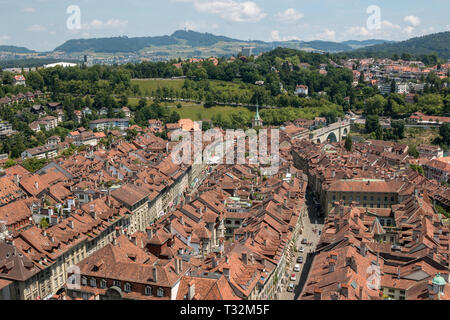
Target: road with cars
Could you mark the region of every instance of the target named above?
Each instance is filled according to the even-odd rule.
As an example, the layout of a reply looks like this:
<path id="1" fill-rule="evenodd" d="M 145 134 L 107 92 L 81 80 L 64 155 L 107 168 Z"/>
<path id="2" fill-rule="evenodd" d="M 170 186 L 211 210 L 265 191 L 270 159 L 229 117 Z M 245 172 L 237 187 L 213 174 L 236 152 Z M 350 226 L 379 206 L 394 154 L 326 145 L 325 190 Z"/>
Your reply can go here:
<path id="1" fill-rule="evenodd" d="M 297 251 L 290 269 L 285 276 L 288 281 L 286 286 L 283 287 L 282 291 L 279 295 L 279 300 L 296 300 L 300 294 L 305 283 L 312 263 L 313 257 L 312 253 L 314 252 L 320 238 L 320 233 L 323 227 L 323 218 L 319 217 L 318 203 L 314 199 L 311 193 L 307 191 L 306 199 L 308 208 L 307 213 L 302 217 L 303 225 L 303 233 L 300 235 L 296 245 Z M 301 263 L 299 257 L 301 257 L 302 262 Z M 295 269 L 297 264 L 299 268 Z M 294 269 L 299 270 L 294 272 Z"/>

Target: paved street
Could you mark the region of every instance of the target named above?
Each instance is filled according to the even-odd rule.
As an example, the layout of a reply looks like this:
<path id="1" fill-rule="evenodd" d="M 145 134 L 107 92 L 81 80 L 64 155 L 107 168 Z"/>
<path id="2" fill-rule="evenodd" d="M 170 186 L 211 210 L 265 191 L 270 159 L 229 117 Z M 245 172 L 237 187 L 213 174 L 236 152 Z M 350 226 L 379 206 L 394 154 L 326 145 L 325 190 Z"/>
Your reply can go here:
<path id="1" fill-rule="evenodd" d="M 313 259 L 307 254 L 314 251 L 318 243 L 320 236 L 318 233 L 319 229 L 321 231 L 323 227 L 323 218 L 319 218 L 317 209 L 312 196 L 308 191 L 306 197 L 308 209 L 308 215 L 303 217 L 302 216 L 303 224 L 303 234 L 300 235 L 296 245 L 297 249 L 303 247 L 304 251 L 303 253 L 297 252 L 291 264 L 291 268 L 287 273 L 288 284 L 284 286 L 280 295 L 280 300 L 294 300 L 298 298 L 305 282 Z M 298 256 L 303 256 L 303 262 L 300 266 L 300 272 L 294 272 L 293 270 Z M 291 283 L 295 283 L 295 287 L 294 292 L 287 292 L 287 286 Z M 296 275 L 296 281 L 294 282 L 290 281 L 290 276 L 295 273 Z M 307 239 L 307 241 L 310 245 L 301 244 L 302 239 Z M 313 229 L 317 229 L 316 233 Z"/>

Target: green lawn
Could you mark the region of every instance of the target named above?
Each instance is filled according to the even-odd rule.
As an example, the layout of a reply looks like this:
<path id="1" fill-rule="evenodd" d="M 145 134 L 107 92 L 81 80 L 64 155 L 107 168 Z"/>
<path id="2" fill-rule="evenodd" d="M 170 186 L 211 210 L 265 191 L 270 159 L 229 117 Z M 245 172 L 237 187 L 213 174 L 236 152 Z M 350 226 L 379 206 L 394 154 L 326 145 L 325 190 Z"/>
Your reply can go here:
<path id="1" fill-rule="evenodd" d="M 165 87 L 174 89 L 181 90 L 182 87 L 184 83 L 184 79 L 176 79 L 172 80 L 170 79 L 166 79 L 164 80 L 132 80 L 131 83 L 134 84 L 138 84 L 140 88 L 143 95 L 148 96 L 146 95 L 151 95 L 151 92 L 155 90 L 159 87 L 161 88 Z"/>
<path id="2" fill-rule="evenodd" d="M 243 107 L 237 107 L 221 106 L 206 108 L 202 105 L 194 104 L 182 103 L 182 108 L 178 109 L 175 104 L 166 104 L 171 110 L 175 110 L 179 113 L 181 118 L 188 118 L 194 120 L 211 120 L 213 116 L 220 113 L 223 115 L 233 112 L 237 112 L 249 114 L 254 115 L 255 113 Z"/>
<path id="3" fill-rule="evenodd" d="M 150 96 L 152 92 L 158 88 L 172 88 L 175 90 L 181 90 L 184 83 L 184 79 L 179 79 L 149 80 L 147 79 L 141 80 L 136 79 L 131 81 L 132 84 L 138 84 L 141 90 L 142 95 L 146 96 Z M 230 82 L 215 80 L 208 80 L 211 86 L 211 90 L 215 91 L 232 93 L 234 94 L 238 93 L 241 95 L 251 95 L 252 91 L 249 89 L 253 86 L 247 84 L 241 83 Z"/>

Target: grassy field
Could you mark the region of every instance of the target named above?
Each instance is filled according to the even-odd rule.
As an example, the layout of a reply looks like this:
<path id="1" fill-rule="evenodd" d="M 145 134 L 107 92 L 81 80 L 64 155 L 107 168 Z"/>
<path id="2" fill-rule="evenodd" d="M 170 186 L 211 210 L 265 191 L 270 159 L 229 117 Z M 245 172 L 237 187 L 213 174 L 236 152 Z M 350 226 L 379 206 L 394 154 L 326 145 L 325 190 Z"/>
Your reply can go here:
<path id="1" fill-rule="evenodd" d="M 175 110 L 179 113 L 181 118 L 188 118 L 194 120 L 211 120 L 214 115 L 221 113 L 222 115 L 226 115 L 232 112 L 237 112 L 249 114 L 254 115 L 254 112 L 252 112 L 246 108 L 240 107 L 236 107 L 222 106 L 216 107 L 206 108 L 202 105 L 196 104 L 191 104 L 183 103 L 182 108 L 178 108 L 173 104 L 166 104 L 171 110 Z"/>
<path id="2" fill-rule="evenodd" d="M 161 79 L 156 80 L 152 79 L 144 79 L 142 80 L 136 79 L 131 81 L 132 84 L 136 84 L 140 87 L 142 95 L 146 96 L 150 96 L 152 92 L 159 88 L 172 88 L 175 90 L 181 90 L 184 83 L 184 79 Z M 235 94 L 246 95 L 251 96 L 252 92 L 250 89 L 251 85 L 246 84 L 242 83 L 229 82 L 214 80 L 209 80 L 211 90 L 216 91 L 223 93 L 225 92 Z"/>
<path id="3" fill-rule="evenodd" d="M 163 87 L 172 88 L 180 91 L 184 83 L 184 79 L 165 79 L 163 80 L 132 80 L 131 83 L 134 84 L 138 84 L 140 88 L 143 95 L 148 96 L 152 94 L 150 93 L 158 88 L 158 87 L 163 88 Z"/>
<path id="4" fill-rule="evenodd" d="M 182 108 L 177 108 L 178 103 L 163 102 L 162 104 L 179 113 L 181 118 L 188 118 L 194 120 L 211 120 L 214 115 L 221 113 L 222 115 L 226 115 L 232 112 L 237 112 L 249 114 L 254 117 L 255 113 L 244 107 L 219 106 L 208 108 L 204 108 L 203 104 L 199 104 L 184 102 L 179 102 L 182 106 Z M 139 98 L 129 98 L 129 106 L 138 106 Z"/>

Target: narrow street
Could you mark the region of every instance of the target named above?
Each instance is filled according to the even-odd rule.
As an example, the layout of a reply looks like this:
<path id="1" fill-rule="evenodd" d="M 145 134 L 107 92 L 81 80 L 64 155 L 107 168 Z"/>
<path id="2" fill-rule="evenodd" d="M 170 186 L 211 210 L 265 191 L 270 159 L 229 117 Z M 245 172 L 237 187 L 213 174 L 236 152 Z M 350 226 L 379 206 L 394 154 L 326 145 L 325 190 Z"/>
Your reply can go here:
<path id="1" fill-rule="evenodd" d="M 300 235 L 296 245 L 297 251 L 294 257 L 290 270 L 288 270 L 286 275 L 289 284 L 294 283 L 294 292 L 288 292 L 285 286 L 280 294 L 280 300 L 295 300 L 298 298 L 305 283 L 313 260 L 312 253 L 314 252 L 320 238 L 319 231 L 322 231 L 323 225 L 323 218 L 318 217 L 318 210 L 312 194 L 308 189 L 306 196 L 308 210 L 308 214 L 302 217 L 303 225 L 303 234 Z M 303 263 L 299 263 L 300 267 L 300 272 L 294 272 L 293 269 L 299 256 L 303 257 Z M 292 274 L 296 274 L 296 281 L 291 281 L 290 279 Z M 302 244 L 302 239 L 306 239 L 307 244 Z M 301 248 L 303 248 L 303 253 L 298 251 Z"/>

